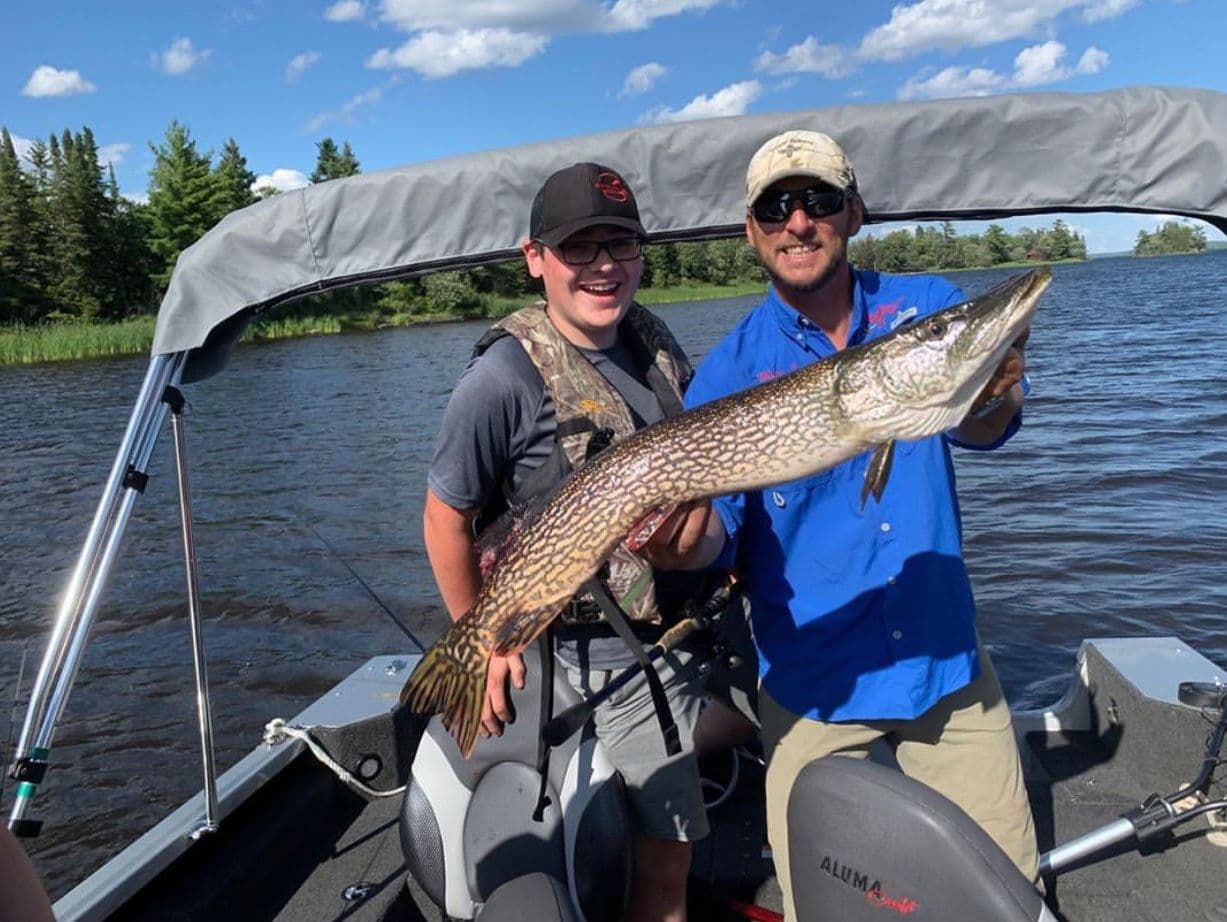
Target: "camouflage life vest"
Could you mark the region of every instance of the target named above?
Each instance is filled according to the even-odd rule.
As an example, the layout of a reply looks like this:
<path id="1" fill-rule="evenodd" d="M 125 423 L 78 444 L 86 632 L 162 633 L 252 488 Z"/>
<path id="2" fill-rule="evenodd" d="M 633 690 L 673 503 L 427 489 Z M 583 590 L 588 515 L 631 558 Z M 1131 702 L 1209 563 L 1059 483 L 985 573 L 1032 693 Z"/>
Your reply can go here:
<path id="1" fill-rule="evenodd" d="M 549 320 L 542 300 L 499 320 L 474 348 L 477 355 L 503 335 L 515 336 L 535 365 L 554 404 L 557 424 L 554 453 L 513 492 L 505 485 L 502 493 L 508 505 L 516 506 L 550 490 L 568 474 L 603 449 L 635 431 L 635 420 L 624 398 L 576 347 L 566 340 Z M 681 395 L 693 372 L 688 360 L 664 323 L 634 302 L 619 327 L 620 342 L 632 353 L 648 385 L 660 403 L 665 417 L 681 412 Z M 662 619 L 656 601 L 652 567 L 642 558 L 619 544 L 600 576 L 631 622 L 661 623 Z M 602 619 L 595 602 L 585 594 L 564 609 L 562 619 L 569 623 L 595 622 Z"/>

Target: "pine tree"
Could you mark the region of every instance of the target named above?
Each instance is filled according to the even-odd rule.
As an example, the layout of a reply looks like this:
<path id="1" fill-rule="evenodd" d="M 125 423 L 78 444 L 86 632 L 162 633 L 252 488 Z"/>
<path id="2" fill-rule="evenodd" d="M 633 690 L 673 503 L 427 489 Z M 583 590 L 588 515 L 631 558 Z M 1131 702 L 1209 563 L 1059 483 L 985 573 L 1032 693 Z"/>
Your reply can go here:
<path id="1" fill-rule="evenodd" d="M 33 247 L 38 221 L 35 182 L 22 169 L 8 128 L 0 128 L 0 323 L 32 322 L 41 315 L 41 281 Z"/>
<path id="2" fill-rule="evenodd" d="M 65 128 L 57 145 L 53 134 L 50 146 L 53 167 L 48 206 L 54 272 L 49 291 L 56 315 L 91 319 L 103 315 L 108 305 L 113 259 L 109 251 L 109 213 L 111 206 L 105 195 L 92 132 L 86 128 L 75 135 Z"/>
<path id="3" fill-rule="evenodd" d="M 220 211 L 219 219 L 232 211 L 248 206 L 256 201 L 256 197 L 251 188 L 256 179 L 255 173 L 248 169 L 246 159 L 241 153 L 235 140 L 231 137 L 223 147 L 214 175 L 214 179 L 218 187 L 218 195 Z"/>
<path id="4" fill-rule="evenodd" d="M 334 179 L 357 175 L 360 171 L 360 165 L 347 141 L 339 152 L 332 138 L 325 138 L 317 143 L 317 164 L 310 177 L 311 183 L 318 183 Z"/>
<path id="5" fill-rule="evenodd" d="M 336 178 L 336 170 L 339 153 L 335 143 L 329 136 L 317 142 L 317 164 L 309 178 L 312 183 L 319 183 Z"/>
<path id="6" fill-rule="evenodd" d="M 361 172 L 359 162 L 351 148 L 350 144 L 347 140 L 343 145 L 337 164 L 337 178 L 357 175 Z"/>
<path id="7" fill-rule="evenodd" d="M 198 239 L 215 223 L 221 210 L 218 184 L 214 182 L 211 167 L 212 152 L 199 153 L 188 129 L 176 120 L 171 122 L 161 145 L 149 145 L 156 158 L 150 176 L 147 212 L 150 223 L 149 244 L 161 264 L 153 278 L 159 286 L 166 287 L 179 253 Z"/>

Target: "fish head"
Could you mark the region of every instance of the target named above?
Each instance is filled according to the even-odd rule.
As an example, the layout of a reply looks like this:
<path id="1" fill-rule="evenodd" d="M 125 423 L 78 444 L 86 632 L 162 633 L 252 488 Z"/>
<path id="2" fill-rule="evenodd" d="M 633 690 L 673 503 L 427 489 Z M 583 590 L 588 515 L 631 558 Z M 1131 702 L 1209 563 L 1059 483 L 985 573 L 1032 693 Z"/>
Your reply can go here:
<path id="1" fill-rule="evenodd" d="M 902 326 L 889 335 L 858 348 L 855 358 L 840 369 L 835 387 L 847 418 L 857 420 L 859 435 L 868 445 L 894 439 L 915 440 L 946 431 L 960 424 L 1016 339 L 1029 326 L 1039 298 L 1052 279 L 1047 267 L 1016 275 L 974 299 L 944 309 Z"/>

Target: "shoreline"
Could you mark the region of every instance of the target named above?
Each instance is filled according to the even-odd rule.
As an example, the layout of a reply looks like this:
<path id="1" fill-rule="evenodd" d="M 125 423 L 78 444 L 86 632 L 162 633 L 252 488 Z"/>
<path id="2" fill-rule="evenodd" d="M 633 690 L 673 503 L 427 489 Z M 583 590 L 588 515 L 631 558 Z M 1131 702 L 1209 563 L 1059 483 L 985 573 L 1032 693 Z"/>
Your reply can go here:
<path id="1" fill-rule="evenodd" d="M 156 318 L 150 315 L 113 323 L 71 323 L 28 327 L 20 326 L 0 327 L 0 367 L 37 365 L 70 361 L 125 357 L 150 353 Z M 246 328 L 240 344 L 271 342 L 309 336 L 401 329 L 419 325 L 499 319 L 531 301 L 534 295 L 514 298 L 487 298 L 478 309 L 457 313 L 407 313 L 387 314 L 375 309 L 360 312 L 278 317 L 257 320 Z M 648 307 L 702 300 L 717 300 L 763 293 L 768 282 L 764 281 L 744 281 L 722 286 L 698 285 L 639 290 L 636 301 Z M 906 271 L 898 274 L 957 273 L 990 269 L 1022 269 L 1036 266 L 1090 261 L 1069 259 L 1005 263 L 987 267 Z M 1195 253 L 1162 255 L 1200 255 Z"/>
<path id="2" fill-rule="evenodd" d="M 150 353 L 156 318 L 150 315 L 114 323 L 72 323 L 32 327 L 0 327 L 0 366 L 27 366 L 60 362 L 124 357 Z M 533 296 L 513 299 L 503 298 L 488 300 L 479 310 L 459 313 L 422 313 L 387 315 L 375 310 L 360 313 L 275 317 L 249 325 L 240 340 L 241 344 L 270 342 L 302 337 L 360 332 L 376 332 L 422 325 L 499 319 L 531 301 Z M 701 300 L 715 300 L 759 293 L 765 290 L 766 283 L 755 281 L 722 286 L 700 285 L 641 290 L 636 300 L 647 307 Z"/>

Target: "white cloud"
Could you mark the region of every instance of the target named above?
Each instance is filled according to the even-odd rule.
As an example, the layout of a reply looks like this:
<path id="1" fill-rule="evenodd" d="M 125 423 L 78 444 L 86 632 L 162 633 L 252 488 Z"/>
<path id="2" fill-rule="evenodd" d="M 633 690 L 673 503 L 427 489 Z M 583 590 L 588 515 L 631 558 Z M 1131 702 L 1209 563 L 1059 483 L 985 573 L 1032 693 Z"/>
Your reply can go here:
<path id="1" fill-rule="evenodd" d="M 762 86 L 758 81 L 750 80 L 732 84 L 708 96 L 704 95 L 697 96 L 688 104 L 677 110 L 661 106 L 649 111 L 640 119 L 640 123 L 654 123 L 677 122 L 698 119 L 738 115 L 744 114 L 749 106 L 762 95 Z"/>
<path id="2" fill-rule="evenodd" d="M 296 83 L 303 73 L 321 60 L 321 54 L 315 51 L 306 51 L 295 56 L 288 64 L 284 74 L 285 83 Z"/>
<path id="3" fill-rule="evenodd" d="M 1087 48 L 1081 56 L 1074 70 L 1079 75 L 1086 75 L 1098 73 L 1105 69 L 1111 61 L 1108 53 L 1091 45 Z"/>
<path id="4" fill-rule="evenodd" d="M 667 73 L 667 68 L 656 62 L 651 62 L 632 69 L 628 74 L 618 95 L 619 99 L 640 95 L 648 91 L 656 81 Z"/>
<path id="5" fill-rule="evenodd" d="M 118 166 L 122 161 L 124 157 L 131 147 L 130 143 L 124 142 L 118 142 L 101 146 L 98 150 L 98 158 L 100 165 L 105 166 L 109 164 L 113 166 Z"/>
<path id="6" fill-rule="evenodd" d="M 97 88 L 93 83 L 83 78 L 78 70 L 62 70 L 43 64 L 34 70 L 22 91 L 23 95 L 36 98 L 65 96 L 95 92 Z"/>
<path id="7" fill-rule="evenodd" d="M 898 97 L 903 100 L 919 98 L 940 98 L 984 95 L 1006 88 L 1007 79 L 989 68 L 969 68 L 950 66 L 929 77 L 916 76 L 909 79 L 899 91 Z"/>
<path id="8" fill-rule="evenodd" d="M 330 22 L 347 22 L 362 21 L 365 17 L 365 11 L 364 4 L 358 0 L 339 0 L 326 9 L 323 17 Z"/>
<path id="9" fill-rule="evenodd" d="M 167 49 L 159 53 L 151 53 L 151 65 L 166 75 L 178 76 L 186 73 L 207 61 L 212 54 L 211 50 L 196 49 L 189 37 L 176 38 Z"/>
<path id="10" fill-rule="evenodd" d="M 1014 59 L 1014 71 L 1009 77 L 987 68 L 948 67 L 931 76 L 926 76 L 925 72 L 909 79 L 898 93 L 899 99 L 934 98 L 986 95 L 993 92 L 1032 87 L 1060 82 L 1074 77 L 1098 73 L 1108 66 L 1110 59 L 1107 53 L 1093 46 L 1086 48 L 1075 67 L 1065 65 L 1066 46 L 1056 40 L 1022 49 Z"/>
<path id="11" fill-rule="evenodd" d="M 889 22 L 870 31 L 861 42 L 858 53 L 861 58 L 895 60 L 935 49 L 956 49 L 985 46 L 1005 41 L 1040 36 L 1052 27 L 1059 16 L 1069 10 L 1085 8 L 1085 16 L 1116 15 L 1134 5 L 1134 0 L 959 0 L 920 0 L 914 3 L 894 5 Z"/>
<path id="12" fill-rule="evenodd" d="M 789 48 L 781 55 L 764 51 L 754 63 L 754 70 L 775 75 L 806 73 L 817 73 L 834 80 L 851 72 L 856 66 L 851 54 L 840 46 L 821 44 L 811 34 L 802 42 Z"/>
<path id="13" fill-rule="evenodd" d="M 352 121 L 354 112 L 361 107 L 375 103 L 381 98 L 383 89 L 381 86 L 376 86 L 349 99 L 340 109 L 328 111 L 316 115 L 308 123 L 305 129 L 307 133 L 314 133 L 326 124 L 332 121 Z"/>
<path id="14" fill-rule="evenodd" d="M 299 170 L 287 168 L 277 168 L 270 174 L 259 175 L 250 187 L 253 193 L 266 188 L 272 188 L 279 192 L 283 192 L 301 188 L 311 185 L 308 177 Z"/>
<path id="15" fill-rule="evenodd" d="M 608 12 L 608 27 L 614 30 L 637 30 L 647 28 L 656 19 L 693 11 L 704 11 L 716 5 L 721 0 L 618 0 Z"/>
<path id="16" fill-rule="evenodd" d="M 463 29 L 451 32 L 431 31 L 422 32 L 395 50 L 380 49 L 366 61 L 368 67 L 380 69 L 411 69 L 431 79 L 451 76 L 463 70 L 517 66 L 542 51 L 548 43 L 548 37 L 538 33 L 517 32 L 503 28 L 493 29 Z"/>
<path id="17" fill-rule="evenodd" d="M 1115 17 L 1138 5 L 1141 0 L 1102 0 L 1102 2 L 1092 3 L 1083 11 L 1083 18 L 1088 24 Z"/>
<path id="18" fill-rule="evenodd" d="M 1053 82 L 1065 78 L 1069 72 L 1062 64 L 1067 50 L 1064 44 L 1055 41 L 1048 42 L 1026 48 L 1019 52 L 1014 61 L 1015 69 L 1015 86 L 1034 86 Z"/>

